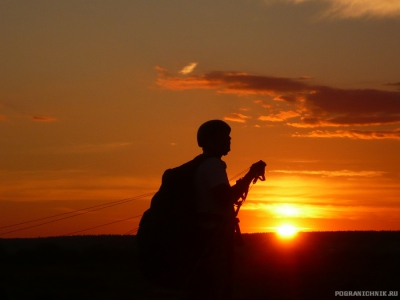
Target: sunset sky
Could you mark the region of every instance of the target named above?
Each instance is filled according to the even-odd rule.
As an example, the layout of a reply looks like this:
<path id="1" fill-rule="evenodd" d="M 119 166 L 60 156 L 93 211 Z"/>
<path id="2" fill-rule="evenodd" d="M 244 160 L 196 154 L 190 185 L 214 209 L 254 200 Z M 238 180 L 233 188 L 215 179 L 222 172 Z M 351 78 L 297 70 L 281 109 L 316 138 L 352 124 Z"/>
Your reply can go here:
<path id="1" fill-rule="evenodd" d="M 261 159 L 268 163 L 266 180 L 253 186 L 240 212 L 242 232 L 274 231 L 280 225 L 289 224 L 305 231 L 346 230 L 400 230 L 400 1 L 384 0 L 174 0 L 162 1 L 2 0 L 0 6 L 0 227 L 58 214 L 157 191 L 164 170 L 182 164 L 200 153 L 196 140 L 197 127 L 209 119 L 224 119 L 232 128 L 232 151 L 225 158 L 229 179 Z M 36 223 L 0 229 L 0 237 L 29 237 L 62 235 L 139 215 L 150 205 L 148 197 L 80 216 L 21 231 L 1 235 Z M 81 234 L 123 234 L 137 227 L 139 217 L 86 231 Z"/>

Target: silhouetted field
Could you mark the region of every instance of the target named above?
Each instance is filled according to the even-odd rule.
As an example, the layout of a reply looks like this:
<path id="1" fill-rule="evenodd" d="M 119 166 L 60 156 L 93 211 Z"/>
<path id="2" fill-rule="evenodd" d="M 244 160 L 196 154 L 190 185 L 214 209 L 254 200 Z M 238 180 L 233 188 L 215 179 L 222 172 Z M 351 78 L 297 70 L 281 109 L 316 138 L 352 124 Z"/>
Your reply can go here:
<path id="1" fill-rule="evenodd" d="M 293 239 L 284 241 L 272 233 L 244 234 L 245 245 L 236 247 L 235 299 L 326 299 L 335 298 L 335 291 L 400 291 L 400 232 L 313 232 L 311 233 L 300 233 Z M 136 265 L 135 236 L 78 236 L 30 239 L 0 239 L 0 299 L 147 299 L 175 299 L 174 291 L 152 287 L 141 277 Z"/>

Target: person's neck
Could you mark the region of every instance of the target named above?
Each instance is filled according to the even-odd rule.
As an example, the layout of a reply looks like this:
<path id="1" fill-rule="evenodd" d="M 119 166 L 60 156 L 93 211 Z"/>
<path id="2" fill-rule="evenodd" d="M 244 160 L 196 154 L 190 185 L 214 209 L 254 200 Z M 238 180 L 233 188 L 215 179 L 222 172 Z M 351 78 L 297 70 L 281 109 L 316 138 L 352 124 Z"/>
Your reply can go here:
<path id="1" fill-rule="evenodd" d="M 215 152 L 217 151 L 212 151 L 208 150 L 207 152 L 207 150 L 203 150 L 203 155 L 205 155 L 211 157 L 215 157 L 221 159 L 223 155 L 220 153 Z"/>

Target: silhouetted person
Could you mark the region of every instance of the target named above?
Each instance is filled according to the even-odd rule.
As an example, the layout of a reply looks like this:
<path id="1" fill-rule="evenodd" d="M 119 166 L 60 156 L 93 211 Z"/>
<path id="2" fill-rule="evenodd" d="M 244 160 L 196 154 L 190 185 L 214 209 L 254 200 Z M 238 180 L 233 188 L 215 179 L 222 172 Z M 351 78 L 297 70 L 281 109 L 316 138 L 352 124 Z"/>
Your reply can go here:
<path id="1" fill-rule="evenodd" d="M 226 171 L 226 164 L 220 159 L 229 153 L 231 139 L 230 135 L 231 129 L 228 124 L 220 120 L 211 120 L 201 125 L 197 134 L 198 145 L 203 149 L 203 154 L 206 158 L 201 162 L 196 171 L 194 180 L 198 231 L 199 235 L 199 243 L 203 249 L 192 278 L 190 278 L 188 299 L 231 299 L 232 287 L 234 232 L 234 203 L 247 191 L 250 184 L 253 180 L 264 174 L 266 164 L 260 161 L 252 165 L 249 172 L 233 186 L 230 186 Z"/>
<path id="2" fill-rule="evenodd" d="M 166 170 L 163 175 L 160 189 L 152 198 L 150 208 L 142 215 L 137 236 L 139 263 L 144 275 L 152 282 L 157 285 L 182 289 L 187 299 L 230 299 L 232 291 L 232 272 L 235 219 L 234 205 L 247 190 L 251 182 L 264 174 L 266 164 L 260 161 L 252 165 L 249 172 L 233 186 L 230 186 L 226 171 L 226 164 L 221 160 L 222 156 L 227 155 L 230 150 L 230 133 L 231 129 L 228 124 L 220 120 L 210 120 L 199 127 L 197 135 L 198 144 L 204 151 L 192 160 L 178 167 Z"/>

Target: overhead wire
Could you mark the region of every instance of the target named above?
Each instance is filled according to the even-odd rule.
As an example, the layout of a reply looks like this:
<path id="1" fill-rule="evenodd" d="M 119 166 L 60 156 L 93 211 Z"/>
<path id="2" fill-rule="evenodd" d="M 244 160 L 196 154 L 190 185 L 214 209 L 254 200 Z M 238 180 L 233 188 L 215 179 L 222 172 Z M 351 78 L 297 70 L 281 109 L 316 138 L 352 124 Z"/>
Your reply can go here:
<path id="1" fill-rule="evenodd" d="M 136 228 L 135 228 L 123 234 L 124 235 L 129 235 L 138 231 L 139 227 L 138 227 Z"/>
<path id="2" fill-rule="evenodd" d="M 62 235 L 65 236 L 70 235 L 86 231 L 97 228 L 113 224 L 129 220 L 129 219 L 133 219 L 141 216 L 143 215 L 138 215 L 136 216 L 131 217 L 124 219 L 115 221 L 104 224 L 103 224 L 96 226 L 81 230 L 73 232 L 66 234 Z"/>
<path id="3" fill-rule="evenodd" d="M 79 211 L 83 211 L 85 210 L 87 211 L 77 214 L 68 216 L 54 220 L 49 221 L 18 229 L 13 230 L 6 232 L 0 233 L 0 236 L 10 233 L 16 232 L 28 229 L 33 228 L 52 223 L 71 218 L 83 215 L 92 212 L 101 210 L 107 208 L 119 205 L 135 200 L 149 196 L 155 194 L 153 193 L 147 193 L 149 194 L 145 194 L 130 198 L 126 199 L 122 201 L 116 201 L 112 203 L 108 203 L 109 205 L 94 209 L 89 209 L 91 208 L 76 210 L 75 212 Z M 92 208 L 100 206 L 101 205 L 96 205 L 98 206 L 92 206 Z M 51 217 L 47 217 L 45 218 L 49 218 Z M 65 212 L 64 215 L 66 214 Z"/>
<path id="4" fill-rule="evenodd" d="M 0 236 L 10 233 L 21 231 L 28 229 L 33 228 L 52 223 L 71 218 L 83 215 L 92 212 L 123 204 L 131 201 L 146 197 L 151 196 L 155 194 L 155 192 L 149 193 L 140 195 L 133 197 L 119 200 L 96 205 L 63 213 L 45 217 L 9 225 L 0 227 L 0 229 L 8 228 L 31 223 L 62 216 L 67 216 L 64 217 L 34 225 L 21 228 L 1 233 L 0 232 Z M 95 227 L 90 228 L 67 234 L 68 235 L 76 233 L 81 232 L 95 228 L 100 227 L 127 220 L 133 218 L 137 218 L 143 215 L 138 216 L 132 217 L 118 221 L 100 225 Z M 239 177 L 243 174 L 247 172 L 250 168 L 245 169 L 229 179 L 229 182 Z M 139 228 L 134 228 L 136 229 L 131 230 L 123 235 L 129 234 L 135 232 Z M 70 215 L 70 214 L 77 213 L 79 214 Z"/>
<path id="5" fill-rule="evenodd" d="M 246 173 L 250 168 L 247 168 L 245 169 L 229 179 L 229 181 L 232 181 L 237 178 Z"/>
<path id="6" fill-rule="evenodd" d="M 237 178 L 246 173 L 250 168 L 246 168 L 229 179 L 229 181 L 232 181 Z M 125 233 L 122 235 L 128 235 L 132 233 L 133 233 L 139 229 L 139 227 L 136 228 Z"/>
<path id="7" fill-rule="evenodd" d="M 139 198 L 143 198 L 149 196 L 151 196 L 155 193 L 148 193 L 146 194 L 145 194 L 129 198 L 121 199 L 122 200 L 113 201 L 88 207 L 86 208 L 79 209 L 68 212 L 58 214 L 41 218 L 36 219 L 18 223 L 0 227 L 0 229 L 1 229 L 18 226 L 21 225 L 35 222 L 47 219 L 49 219 L 65 215 L 87 210 L 97 207 L 103 206 L 107 206 L 108 208 L 108 205 L 112 206 L 117 205 L 117 203 L 121 204 L 135 200 Z"/>

